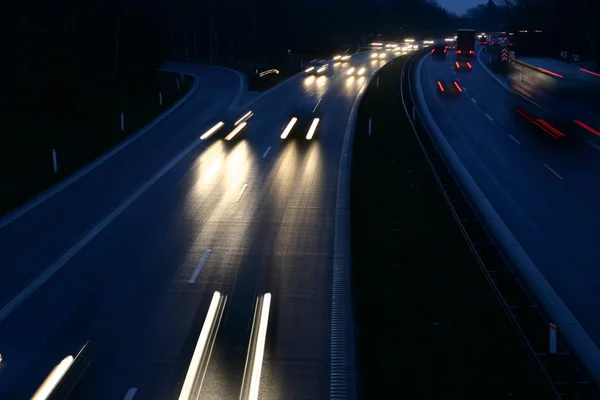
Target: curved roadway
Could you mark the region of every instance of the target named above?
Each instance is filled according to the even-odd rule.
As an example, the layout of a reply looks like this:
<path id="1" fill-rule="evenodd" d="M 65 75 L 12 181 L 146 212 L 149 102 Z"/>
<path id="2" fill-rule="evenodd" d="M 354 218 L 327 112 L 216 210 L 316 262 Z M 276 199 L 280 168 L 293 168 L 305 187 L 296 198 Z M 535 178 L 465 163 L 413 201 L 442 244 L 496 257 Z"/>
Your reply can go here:
<path id="1" fill-rule="evenodd" d="M 74 398 L 97 399 L 118 399 L 133 395 L 137 399 L 177 399 L 214 291 L 227 295 L 227 302 L 198 398 L 239 398 L 256 300 L 266 292 L 272 295 L 259 395 L 261 399 L 328 398 L 330 391 L 330 354 L 332 278 L 338 173 L 341 151 L 351 109 L 365 78 L 348 80 L 342 66 L 338 66 L 323 80 L 307 81 L 302 73 L 259 98 L 251 107 L 254 114 L 238 141 L 223 142 L 224 131 L 202 142 L 198 136 L 232 113 L 226 110 L 242 88 L 235 72 L 206 67 L 191 71 L 199 75 L 199 88 L 182 106 L 133 143 L 54 196 L 18 218 L 0 223 L 0 251 L 3 255 L 0 282 L 0 347 L 6 366 L 0 373 L 0 398 L 27 398 L 57 363 L 88 340 L 93 343 L 92 363 L 74 392 Z M 279 139 L 281 132 L 300 103 L 313 107 L 319 100 L 324 113 L 320 135 L 310 142 Z M 369 60 L 369 52 L 353 56 L 352 65 L 366 65 L 368 74 L 385 62 Z"/>
<path id="2" fill-rule="evenodd" d="M 536 265 L 597 345 L 600 344 L 600 319 L 596 316 L 600 305 L 600 255 L 598 249 L 600 214 L 600 148 L 585 142 L 576 143 L 556 140 L 523 121 L 514 110 L 512 94 L 494 80 L 474 59 L 472 72 L 463 72 L 454 70 L 452 56 L 444 61 L 433 60 L 429 54 L 421 64 L 420 84 L 432 115 L 463 164 Z M 465 91 L 455 100 L 438 97 L 436 80 L 458 78 Z"/>

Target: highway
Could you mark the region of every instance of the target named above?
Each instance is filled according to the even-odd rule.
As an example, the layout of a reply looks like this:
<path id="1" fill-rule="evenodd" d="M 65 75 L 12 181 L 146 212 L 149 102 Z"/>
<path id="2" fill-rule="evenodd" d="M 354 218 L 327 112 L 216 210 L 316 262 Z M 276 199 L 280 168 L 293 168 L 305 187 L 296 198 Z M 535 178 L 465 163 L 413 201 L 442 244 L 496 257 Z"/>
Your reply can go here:
<path id="1" fill-rule="evenodd" d="M 600 179 L 600 148 L 594 142 L 575 142 L 557 141 L 520 118 L 514 110 L 511 94 L 491 77 L 474 58 L 472 72 L 454 71 L 453 56 L 444 61 L 433 60 L 429 54 L 421 64 L 420 83 L 428 106 L 435 121 L 466 168 L 513 234 L 595 343 L 600 345 L 600 322 L 597 317 L 600 301 L 597 241 L 600 221 L 600 188 L 597 184 Z M 440 98 L 437 93 L 436 80 L 459 79 L 463 91 L 458 99 Z"/>
<path id="2" fill-rule="evenodd" d="M 193 71 L 199 75 L 200 88 L 182 106 L 142 137 L 69 186 L 25 214 L 0 222 L 0 250 L 4 256 L 0 277 L 0 351 L 6 364 L 0 376 L 0 398 L 28 398 L 54 366 L 89 340 L 92 345 L 92 362 L 72 396 L 77 399 L 177 399 L 215 292 L 226 298 L 204 375 L 195 394 L 204 399 L 239 398 L 243 380 L 249 378 L 245 367 L 256 304 L 266 293 L 270 300 L 259 393 L 261 399 L 327 398 L 330 394 L 330 343 L 332 319 L 332 285 L 338 175 L 343 142 L 351 110 L 365 78 L 348 79 L 343 65 L 336 65 L 325 79 L 307 80 L 302 73 L 255 101 L 247 127 L 232 141 L 222 140 L 226 132 L 219 131 L 204 142 L 198 138 L 217 122 L 248 111 L 241 108 L 227 108 L 243 88 L 234 72 L 206 67 Z M 319 135 L 311 141 L 279 139 L 294 110 L 319 104 L 324 114 Z M 351 66 L 365 65 L 369 74 L 386 61 L 370 60 L 368 52 L 352 56 Z"/>

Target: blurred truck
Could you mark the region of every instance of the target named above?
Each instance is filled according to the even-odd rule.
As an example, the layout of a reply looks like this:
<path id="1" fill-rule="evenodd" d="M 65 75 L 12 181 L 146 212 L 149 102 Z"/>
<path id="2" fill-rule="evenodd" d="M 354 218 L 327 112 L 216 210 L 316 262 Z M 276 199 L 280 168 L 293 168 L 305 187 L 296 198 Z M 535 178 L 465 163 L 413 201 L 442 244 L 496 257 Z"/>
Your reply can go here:
<path id="1" fill-rule="evenodd" d="M 456 48 L 457 60 L 474 57 L 475 37 L 475 31 L 472 29 L 459 29 L 457 32 Z"/>

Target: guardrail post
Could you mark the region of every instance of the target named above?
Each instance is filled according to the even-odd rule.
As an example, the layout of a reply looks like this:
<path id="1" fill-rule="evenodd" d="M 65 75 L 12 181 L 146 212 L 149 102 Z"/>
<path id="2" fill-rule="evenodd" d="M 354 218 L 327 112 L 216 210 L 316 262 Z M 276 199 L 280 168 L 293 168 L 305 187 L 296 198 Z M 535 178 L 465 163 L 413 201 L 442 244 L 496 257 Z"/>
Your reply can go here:
<path id="1" fill-rule="evenodd" d="M 122 111 L 121 116 L 121 130 L 123 133 L 124 129 L 124 114 Z"/>
<path id="2" fill-rule="evenodd" d="M 490 54 L 488 57 L 488 64 L 491 64 L 492 60 L 492 58 Z"/>
<path id="3" fill-rule="evenodd" d="M 52 149 L 53 165 L 54 174 L 58 172 L 57 160 L 57 156 L 56 151 L 55 149 Z"/>
<path id="4" fill-rule="evenodd" d="M 557 327 L 555 324 L 551 323 L 549 325 L 549 354 L 556 354 L 557 350 Z"/>
<path id="5" fill-rule="evenodd" d="M 162 92 L 159 91 L 159 105 L 162 106 L 163 104 Z"/>
<path id="6" fill-rule="evenodd" d="M 303 60 L 300 60 L 300 67 L 302 70 L 303 66 Z"/>
<path id="7" fill-rule="evenodd" d="M 372 130 L 372 119 L 370 116 L 368 124 L 368 135 L 371 136 Z"/>

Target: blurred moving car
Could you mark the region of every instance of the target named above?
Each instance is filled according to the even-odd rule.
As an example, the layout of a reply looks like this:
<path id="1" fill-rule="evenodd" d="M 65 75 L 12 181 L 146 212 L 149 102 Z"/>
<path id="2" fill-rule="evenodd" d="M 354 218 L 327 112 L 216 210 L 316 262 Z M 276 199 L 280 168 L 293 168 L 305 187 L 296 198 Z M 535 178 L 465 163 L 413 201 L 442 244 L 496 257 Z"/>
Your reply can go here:
<path id="1" fill-rule="evenodd" d="M 432 50 L 432 57 L 436 59 L 442 59 L 442 60 L 446 58 L 446 54 L 448 47 L 447 45 L 443 44 L 436 44 Z"/>
<path id="2" fill-rule="evenodd" d="M 467 71 L 471 71 L 472 67 L 472 65 L 470 61 L 463 60 L 459 60 L 455 62 L 455 68 L 456 70 Z"/>
<path id="3" fill-rule="evenodd" d="M 341 55 L 336 55 L 333 59 L 334 62 L 347 62 L 351 60 L 351 55 L 347 54 L 339 54 Z"/>
<path id="4" fill-rule="evenodd" d="M 436 82 L 438 94 L 441 96 L 445 96 L 454 97 L 460 95 L 463 90 L 457 80 L 439 80 Z"/>
<path id="5" fill-rule="evenodd" d="M 319 101 L 314 108 L 306 106 L 303 108 L 297 110 L 290 116 L 290 120 L 286 125 L 280 136 L 282 140 L 297 138 L 303 138 L 307 140 L 310 140 L 316 137 L 320 132 L 321 123 L 323 116 Z"/>
<path id="6" fill-rule="evenodd" d="M 365 75 L 366 71 L 365 67 L 350 67 L 346 72 L 347 75 L 350 76 L 363 76 Z"/>
<path id="7" fill-rule="evenodd" d="M 305 70 L 306 73 L 310 75 L 318 75 L 316 76 L 324 75 L 326 74 L 328 70 L 329 64 L 320 60 L 319 61 L 315 61 L 312 65 Z"/>

